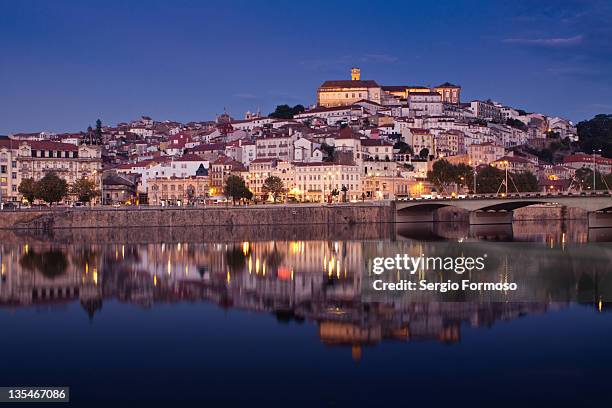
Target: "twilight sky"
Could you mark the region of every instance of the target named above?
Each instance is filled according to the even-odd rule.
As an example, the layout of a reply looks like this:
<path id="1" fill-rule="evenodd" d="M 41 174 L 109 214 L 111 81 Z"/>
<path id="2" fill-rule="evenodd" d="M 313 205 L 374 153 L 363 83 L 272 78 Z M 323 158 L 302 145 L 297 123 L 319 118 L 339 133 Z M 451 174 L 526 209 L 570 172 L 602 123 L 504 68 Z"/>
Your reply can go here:
<path id="1" fill-rule="evenodd" d="M 526 110 L 563 116 L 578 121 L 600 113 L 612 113 L 612 2 L 608 1 L 369 1 L 169 1 L 107 1 L 103 2 L 0 0 L 0 134 L 45 130 L 58 132 L 83 130 L 99 117 L 107 125 L 134 119 L 144 114 L 159 120 L 209 120 L 226 108 L 231 115 L 241 119 L 245 111 L 261 109 L 266 114 L 282 103 L 310 105 L 316 101 L 316 87 L 326 79 L 348 79 L 351 66 L 360 66 L 363 79 L 373 79 L 384 85 L 435 85 L 447 81 L 462 85 L 462 100 L 490 98 Z"/>

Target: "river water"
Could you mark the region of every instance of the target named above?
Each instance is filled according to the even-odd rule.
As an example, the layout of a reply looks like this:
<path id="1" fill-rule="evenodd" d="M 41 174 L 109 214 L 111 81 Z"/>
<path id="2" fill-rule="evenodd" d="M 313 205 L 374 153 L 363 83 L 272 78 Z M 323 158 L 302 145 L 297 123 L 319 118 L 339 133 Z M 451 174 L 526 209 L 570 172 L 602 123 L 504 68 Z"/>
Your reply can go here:
<path id="1" fill-rule="evenodd" d="M 612 370 L 612 230 L 590 230 L 580 223 L 546 222 L 474 227 L 462 224 L 426 224 L 145 229 L 60 230 L 51 234 L 0 231 L 1 280 L 0 285 L 0 386 L 71 386 L 71 401 L 78 406 L 106 406 L 131 403 L 135 406 L 281 406 L 364 406 L 424 404 L 435 406 L 452 404 L 486 406 L 605 404 Z M 478 293 L 454 293 L 419 296 L 371 292 L 372 258 L 398 254 L 456 256 L 487 254 L 486 269 L 473 279 L 518 283 L 518 294 L 500 293 L 493 299 Z M 451 276 L 436 273 L 426 276 L 430 281 L 443 281 Z"/>

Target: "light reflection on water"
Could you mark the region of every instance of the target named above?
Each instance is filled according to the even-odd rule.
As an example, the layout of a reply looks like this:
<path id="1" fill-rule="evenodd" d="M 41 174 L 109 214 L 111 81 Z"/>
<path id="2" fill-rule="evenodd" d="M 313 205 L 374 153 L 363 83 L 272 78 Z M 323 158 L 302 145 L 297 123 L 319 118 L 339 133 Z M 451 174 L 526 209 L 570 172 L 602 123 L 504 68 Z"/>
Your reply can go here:
<path id="1" fill-rule="evenodd" d="M 167 305 L 202 305 L 208 317 L 231 310 L 253 312 L 248 318 L 254 329 L 253 336 L 269 336 L 273 334 L 255 334 L 258 326 L 270 328 L 260 317 L 272 314 L 279 323 L 290 323 L 274 329 L 275 336 L 297 330 L 291 323 L 304 324 L 322 345 L 337 346 L 340 353 L 347 353 L 356 361 L 362 360 L 365 349 L 392 341 L 406 342 L 425 341 L 437 344 L 460 344 L 470 328 L 488 328 L 505 321 L 512 322 L 523 316 L 548 315 L 556 311 L 569 311 L 577 301 L 581 310 L 593 314 L 606 311 L 610 285 L 608 274 L 612 251 L 608 230 L 590 231 L 582 225 L 548 222 L 544 224 L 517 223 L 513 226 L 491 226 L 475 228 L 460 224 L 401 224 L 395 227 L 382 226 L 298 227 L 187 229 L 156 229 L 55 231 L 52 236 L 0 231 L 1 245 L 0 321 L 7 330 L 18 332 L 21 323 L 2 317 L 3 311 L 25 311 L 24 322 L 38 325 L 56 315 L 66 315 L 66 326 L 81 318 L 71 306 L 79 304 L 89 317 L 90 327 L 110 325 L 106 316 L 133 316 L 133 307 L 161 314 L 155 322 L 168 330 L 162 335 L 165 341 L 172 341 L 175 322 L 186 318 L 180 308 L 168 310 Z M 371 257 L 397 253 L 443 253 L 468 244 L 497 249 L 491 273 L 495 276 L 530 276 L 529 285 L 539 297 L 529 302 L 428 301 L 414 302 L 394 298 L 370 300 L 363 296 L 364 275 Z M 265 349 L 266 358 L 273 360 L 280 358 L 273 349 Z M 312 340 L 304 339 L 301 347 L 314 348 Z M 212 332 L 224 326 L 217 321 L 218 327 L 208 327 Z M 557 324 L 571 324 L 569 317 Z M 148 343 L 162 339 L 142 338 Z M 211 311 L 210 304 L 220 307 Z"/>

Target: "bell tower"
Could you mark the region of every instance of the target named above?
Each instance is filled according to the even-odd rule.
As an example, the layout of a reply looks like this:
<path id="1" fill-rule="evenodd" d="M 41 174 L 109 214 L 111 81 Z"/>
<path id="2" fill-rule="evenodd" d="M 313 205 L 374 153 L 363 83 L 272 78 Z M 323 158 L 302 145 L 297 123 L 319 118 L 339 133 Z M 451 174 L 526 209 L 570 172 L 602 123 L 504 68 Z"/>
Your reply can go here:
<path id="1" fill-rule="evenodd" d="M 351 70 L 351 79 L 356 81 L 360 80 L 360 69 L 356 67 L 353 67 Z"/>

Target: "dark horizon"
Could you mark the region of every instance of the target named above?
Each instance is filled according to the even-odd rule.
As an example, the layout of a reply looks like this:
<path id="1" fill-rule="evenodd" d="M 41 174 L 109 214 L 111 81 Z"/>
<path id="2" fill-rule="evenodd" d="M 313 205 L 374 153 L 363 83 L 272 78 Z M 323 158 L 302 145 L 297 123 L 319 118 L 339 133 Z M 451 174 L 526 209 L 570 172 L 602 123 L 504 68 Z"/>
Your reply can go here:
<path id="1" fill-rule="evenodd" d="M 106 3 L 95 8 L 76 2 L 12 2 L 1 0 L 0 5 L 0 31 L 5 59 L 0 66 L 0 82 L 4 97 L 0 103 L 0 134 L 41 131 L 64 132 L 83 131 L 100 117 L 104 124 L 111 125 L 147 115 L 157 120 L 196 121 L 210 120 L 225 110 L 235 118 L 241 118 L 247 110 L 269 114 L 278 104 L 315 104 L 317 87 L 327 79 L 348 79 L 351 66 L 360 66 L 363 79 L 372 79 L 383 85 L 436 85 L 446 81 L 462 85 L 462 100 L 489 99 L 528 111 L 564 117 L 577 122 L 612 110 L 612 30 L 608 23 L 612 17 L 612 5 L 604 1 L 573 1 L 532 3 L 521 1 L 510 5 L 485 1 L 447 2 L 414 5 L 401 2 L 379 4 L 364 2 L 312 3 L 298 8 L 284 3 L 259 4 L 239 1 L 214 5 L 189 2 Z"/>

